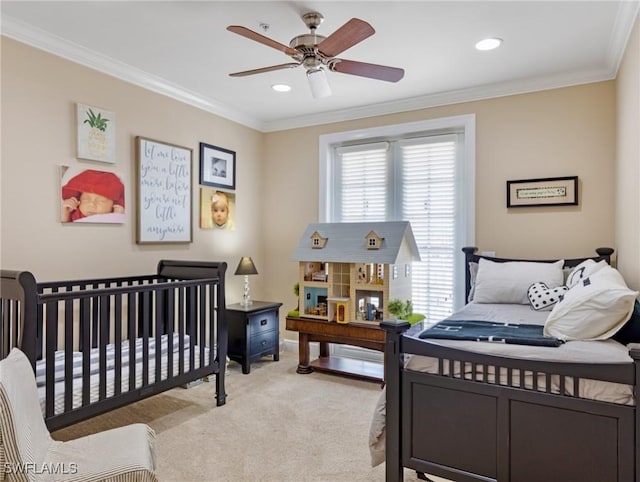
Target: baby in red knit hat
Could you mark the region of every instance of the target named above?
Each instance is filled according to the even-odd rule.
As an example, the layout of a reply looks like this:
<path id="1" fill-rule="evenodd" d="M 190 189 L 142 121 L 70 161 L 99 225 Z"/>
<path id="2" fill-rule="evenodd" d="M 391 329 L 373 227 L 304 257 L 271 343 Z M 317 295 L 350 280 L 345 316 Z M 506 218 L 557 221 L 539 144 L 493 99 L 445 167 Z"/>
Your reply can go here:
<path id="1" fill-rule="evenodd" d="M 92 170 L 88 169 L 83 171 L 71 179 L 62 188 L 62 212 L 61 217 L 63 222 L 75 221 L 92 215 L 112 213 L 124 213 L 124 186 L 118 176 L 111 172 Z"/>

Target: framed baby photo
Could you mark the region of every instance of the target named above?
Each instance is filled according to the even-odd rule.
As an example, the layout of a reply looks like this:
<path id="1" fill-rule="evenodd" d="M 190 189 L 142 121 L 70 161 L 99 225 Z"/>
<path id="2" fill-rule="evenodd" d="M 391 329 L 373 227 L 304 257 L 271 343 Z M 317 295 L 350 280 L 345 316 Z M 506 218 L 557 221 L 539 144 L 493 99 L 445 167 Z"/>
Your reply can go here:
<path id="1" fill-rule="evenodd" d="M 200 187 L 200 227 L 203 229 L 226 230 L 235 230 L 235 216 L 236 198 L 234 193 L 207 187 Z"/>
<path id="2" fill-rule="evenodd" d="M 232 190 L 235 189 L 236 153 L 230 150 L 204 143 L 200 143 L 200 184 L 206 186 L 219 187 Z"/>
<path id="3" fill-rule="evenodd" d="M 94 169 L 77 169 L 62 165 L 60 169 L 60 175 L 61 187 L 60 191 L 61 209 L 60 219 L 62 223 L 102 223 L 121 224 L 125 222 L 125 186 L 120 175 L 113 172 Z"/>
<path id="4" fill-rule="evenodd" d="M 77 133 L 77 158 L 112 163 L 116 163 L 115 152 L 115 113 L 96 107 L 78 103 L 76 107 Z"/>

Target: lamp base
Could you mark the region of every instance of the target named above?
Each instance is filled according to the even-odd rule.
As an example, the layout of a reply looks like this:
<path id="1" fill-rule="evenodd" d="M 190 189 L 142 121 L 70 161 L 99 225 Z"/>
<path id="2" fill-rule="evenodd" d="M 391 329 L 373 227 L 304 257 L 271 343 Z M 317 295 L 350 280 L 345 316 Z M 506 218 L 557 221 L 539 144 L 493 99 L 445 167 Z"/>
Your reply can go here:
<path id="1" fill-rule="evenodd" d="M 239 303 L 240 305 L 241 306 L 247 308 L 245 307 L 250 307 L 253 303 L 253 301 L 249 299 L 250 300 L 243 300 Z"/>

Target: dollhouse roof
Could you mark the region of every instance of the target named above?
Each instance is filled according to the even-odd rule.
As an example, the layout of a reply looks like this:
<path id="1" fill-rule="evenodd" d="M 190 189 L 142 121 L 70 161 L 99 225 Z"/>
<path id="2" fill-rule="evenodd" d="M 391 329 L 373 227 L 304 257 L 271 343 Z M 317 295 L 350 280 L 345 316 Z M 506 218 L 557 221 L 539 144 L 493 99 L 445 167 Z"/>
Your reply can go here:
<path id="1" fill-rule="evenodd" d="M 299 242 L 292 256 L 292 261 L 308 261 L 354 263 L 376 263 L 393 264 L 398 260 L 398 256 L 403 252 L 403 258 L 408 258 L 414 261 L 420 261 L 419 252 L 409 221 L 395 221 L 391 222 L 330 223 L 317 223 L 308 225 Z M 367 249 L 367 238 L 372 231 L 383 240 L 380 249 Z M 322 249 L 312 248 L 311 238 L 316 233 L 326 239 L 325 245 Z"/>

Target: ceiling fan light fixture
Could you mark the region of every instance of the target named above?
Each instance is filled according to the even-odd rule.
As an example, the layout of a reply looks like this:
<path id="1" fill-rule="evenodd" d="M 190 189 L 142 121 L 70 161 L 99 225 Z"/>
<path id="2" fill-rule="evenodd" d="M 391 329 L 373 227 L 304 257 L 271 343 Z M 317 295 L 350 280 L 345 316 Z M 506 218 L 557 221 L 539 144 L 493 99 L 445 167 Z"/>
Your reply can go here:
<path id="1" fill-rule="evenodd" d="M 273 90 L 277 92 L 288 92 L 292 90 L 292 88 L 290 85 L 286 84 L 274 84 L 271 86 L 272 90 Z"/>
<path id="2" fill-rule="evenodd" d="M 325 70 L 321 68 L 311 69 L 307 70 L 307 76 L 309 83 L 310 88 L 313 98 L 321 98 L 330 96 L 331 92 L 326 75 Z"/>
<path id="3" fill-rule="evenodd" d="M 486 38 L 477 42 L 475 45 L 475 49 L 482 51 L 492 50 L 497 48 L 502 44 L 502 39 L 495 37 L 490 38 Z"/>

